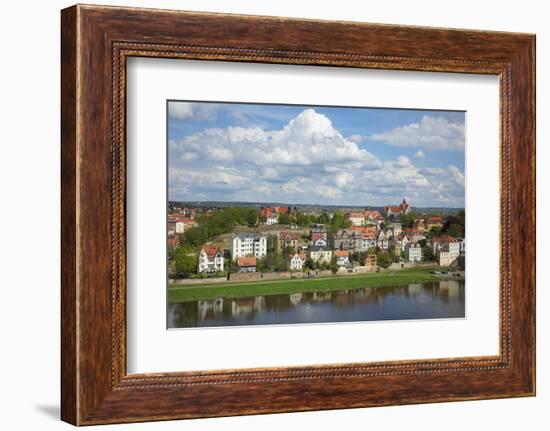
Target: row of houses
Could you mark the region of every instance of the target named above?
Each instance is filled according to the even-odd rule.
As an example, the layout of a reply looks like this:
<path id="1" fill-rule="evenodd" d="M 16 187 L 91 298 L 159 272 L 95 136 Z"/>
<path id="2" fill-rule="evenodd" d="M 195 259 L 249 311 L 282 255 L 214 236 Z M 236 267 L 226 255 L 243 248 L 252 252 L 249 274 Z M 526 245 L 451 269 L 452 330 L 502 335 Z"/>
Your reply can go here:
<path id="1" fill-rule="evenodd" d="M 329 241 L 330 245 L 327 245 L 327 238 L 323 234 L 321 227 L 315 225 L 312 229 L 312 236 L 315 240 L 304 246 L 300 241 L 301 237 L 294 232 L 279 232 L 277 243 L 281 250 L 295 250 L 288 255 L 290 270 L 302 271 L 307 257 L 319 264 L 330 264 L 334 256 L 337 266 L 345 267 L 350 265 L 349 253 L 366 251 L 375 247 L 386 251 L 390 245 L 394 248 L 395 254 L 403 256 L 406 261 L 418 263 L 423 260 L 423 251 L 417 236 L 413 236 L 416 241 L 410 241 L 406 233 L 397 226 L 393 226 L 394 231 L 380 232 L 376 238 L 363 238 L 361 231 L 352 229 L 341 229 Z M 259 233 L 241 233 L 233 237 L 232 258 L 241 272 L 255 272 L 257 265 L 257 259 L 264 258 L 267 254 L 267 238 Z M 456 262 L 460 255 L 465 253 L 465 241 L 447 235 L 432 238 L 430 247 L 439 266 L 451 266 Z M 226 255 L 222 249 L 209 245 L 205 245 L 199 254 L 198 273 L 212 273 L 224 271 L 224 259 Z M 364 264 L 370 271 L 376 264 L 376 255 L 367 255 L 367 260 Z"/>

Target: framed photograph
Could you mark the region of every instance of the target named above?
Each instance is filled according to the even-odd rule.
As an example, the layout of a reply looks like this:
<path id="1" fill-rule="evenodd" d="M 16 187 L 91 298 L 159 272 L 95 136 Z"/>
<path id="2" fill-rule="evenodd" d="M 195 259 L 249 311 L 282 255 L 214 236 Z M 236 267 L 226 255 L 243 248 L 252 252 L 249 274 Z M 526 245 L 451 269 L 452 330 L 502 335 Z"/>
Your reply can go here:
<path id="1" fill-rule="evenodd" d="M 529 396 L 535 395 L 535 35 L 80 5 L 62 10 L 62 398 L 61 419 L 76 425 L 97 424 Z"/>

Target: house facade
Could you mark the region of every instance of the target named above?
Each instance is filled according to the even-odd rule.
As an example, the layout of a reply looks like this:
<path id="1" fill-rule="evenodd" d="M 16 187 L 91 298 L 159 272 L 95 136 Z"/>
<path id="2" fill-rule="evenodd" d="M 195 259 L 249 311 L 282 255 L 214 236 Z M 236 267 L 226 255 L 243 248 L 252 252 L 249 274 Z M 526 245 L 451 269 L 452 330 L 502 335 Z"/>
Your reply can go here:
<path id="1" fill-rule="evenodd" d="M 360 231 L 349 229 L 339 229 L 334 235 L 331 239 L 331 245 L 333 249 L 338 250 L 358 250 L 362 248 L 363 243 L 362 239 L 362 235 Z"/>
<path id="2" fill-rule="evenodd" d="M 214 273 L 224 271 L 224 255 L 223 250 L 211 245 L 204 245 L 199 253 L 198 262 L 198 268 L 197 272 L 203 274 Z"/>
<path id="3" fill-rule="evenodd" d="M 347 250 L 334 250 L 333 255 L 336 259 L 336 264 L 341 267 L 346 267 L 350 265 L 349 254 L 351 253 Z"/>
<path id="4" fill-rule="evenodd" d="M 311 259 L 315 262 L 322 263 L 330 263 L 332 256 L 332 250 L 326 247 L 321 247 L 311 246 L 308 250 L 308 254 Z"/>
<path id="5" fill-rule="evenodd" d="M 452 264 L 460 255 L 460 250 L 461 242 L 457 239 L 448 235 L 442 235 L 444 236 L 436 237 L 432 238 L 432 248 L 433 252 L 437 259 L 439 266 L 448 266 Z"/>
<path id="6" fill-rule="evenodd" d="M 266 218 L 266 220 L 265 224 L 268 225 L 273 225 L 278 223 L 278 214 L 274 213 L 272 214 Z"/>
<path id="7" fill-rule="evenodd" d="M 375 271 L 377 268 L 377 255 L 373 254 L 373 255 L 368 254 L 365 258 L 364 266 L 366 267 L 366 271 Z"/>
<path id="8" fill-rule="evenodd" d="M 289 264 L 290 270 L 297 271 L 302 271 L 303 267 L 306 257 L 304 254 L 300 254 L 296 253 L 294 254 L 289 256 L 290 258 L 290 262 Z"/>
<path id="9" fill-rule="evenodd" d="M 364 226 L 365 224 L 365 220 L 364 213 L 362 212 L 350 212 L 345 214 L 345 218 L 350 221 L 353 226 Z"/>
<path id="10" fill-rule="evenodd" d="M 421 262 L 422 260 L 422 249 L 419 243 L 408 243 L 405 249 L 405 255 L 406 259 L 410 262 Z"/>
<path id="11" fill-rule="evenodd" d="M 427 217 L 426 217 L 424 225 L 425 225 L 425 229 L 429 231 L 433 228 L 441 228 L 443 227 L 443 223 L 444 221 L 442 217 L 438 216 L 429 216 Z"/>
<path id="12" fill-rule="evenodd" d="M 287 248 L 298 250 L 299 244 L 301 237 L 300 233 L 295 231 L 280 231 L 277 238 L 277 245 L 279 250 L 283 250 Z"/>
<path id="13" fill-rule="evenodd" d="M 237 259 L 237 263 L 238 271 L 241 272 L 256 272 L 257 261 L 256 257 L 240 257 Z"/>
<path id="14" fill-rule="evenodd" d="M 267 238 L 259 233 L 239 233 L 241 234 L 234 235 L 232 241 L 232 258 L 235 259 L 242 257 L 253 256 L 257 258 L 265 257 L 267 253 Z"/>
<path id="15" fill-rule="evenodd" d="M 381 249 L 382 250 L 387 250 L 389 247 L 389 240 L 386 234 L 382 231 L 381 231 L 378 236 L 377 239 L 377 247 Z"/>
<path id="16" fill-rule="evenodd" d="M 389 205 L 384 207 L 384 211 L 387 217 L 397 217 L 399 216 L 408 214 L 411 210 L 411 209 L 405 198 L 404 198 L 400 205 Z"/>
<path id="17" fill-rule="evenodd" d="M 315 244 L 317 240 L 323 239 L 326 243 L 327 239 L 327 231 L 325 226 L 321 224 L 313 224 L 310 229 L 310 240 Z"/>

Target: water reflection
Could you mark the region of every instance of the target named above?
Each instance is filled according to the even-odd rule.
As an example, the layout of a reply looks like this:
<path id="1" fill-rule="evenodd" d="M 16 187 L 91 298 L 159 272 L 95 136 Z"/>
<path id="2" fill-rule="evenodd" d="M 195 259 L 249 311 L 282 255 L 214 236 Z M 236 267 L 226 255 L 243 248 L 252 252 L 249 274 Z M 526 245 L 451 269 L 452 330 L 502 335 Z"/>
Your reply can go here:
<path id="1" fill-rule="evenodd" d="M 273 324 L 304 323 L 410 319 L 449 318 L 464 317 L 465 309 L 464 280 L 445 280 L 444 281 L 393 286 L 364 288 L 325 292 L 304 292 L 259 296 L 231 299 L 217 298 L 213 300 L 203 300 L 168 304 L 168 327 L 173 328 Z"/>

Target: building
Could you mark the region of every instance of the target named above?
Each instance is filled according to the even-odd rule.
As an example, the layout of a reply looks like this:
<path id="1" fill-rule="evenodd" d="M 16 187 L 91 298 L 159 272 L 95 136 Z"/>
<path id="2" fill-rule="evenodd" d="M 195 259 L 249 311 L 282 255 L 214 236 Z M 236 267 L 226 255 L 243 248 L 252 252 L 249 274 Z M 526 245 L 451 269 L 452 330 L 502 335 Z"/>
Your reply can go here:
<path id="1" fill-rule="evenodd" d="M 382 231 L 381 231 L 378 236 L 377 239 L 377 247 L 382 250 L 387 250 L 389 247 L 389 240 L 386 234 Z"/>
<path id="2" fill-rule="evenodd" d="M 401 204 L 400 204 L 396 206 L 390 205 L 384 207 L 384 211 L 387 217 L 398 217 L 402 215 L 408 214 L 411 210 L 411 209 L 407 202 L 405 198 L 404 198 Z"/>
<path id="3" fill-rule="evenodd" d="M 377 255 L 373 254 L 368 254 L 365 258 L 364 266 L 366 267 L 366 271 L 375 271 L 377 268 Z"/>
<path id="4" fill-rule="evenodd" d="M 458 239 L 453 237 L 449 235 L 444 235 L 432 238 L 432 250 L 435 256 L 441 248 L 446 248 L 450 252 L 456 255 L 456 258 L 460 253 L 460 243 Z"/>
<path id="5" fill-rule="evenodd" d="M 451 236 L 447 235 L 432 238 L 432 249 L 434 254 L 437 258 L 438 264 L 441 266 L 449 266 L 460 256 L 460 252 L 461 242 L 457 239 Z"/>
<path id="6" fill-rule="evenodd" d="M 364 226 L 365 224 L 365 220 L 364 213 L 360 212 L 350 212 L 345 214 L 345 218 L 350 221 L 353 226 Z"/>
<path id="7" fill-rule="evenodd" d="M 313 224 L 310 229 L 310 238 L 313 243 L 320 239 L 324 240 L 326 243 L 327 239 L 327 231 L 325 226 L 321 224 Z"/>
<path id="8" fill-rule="evenodd" d="M 178 234 L 182 234 L 188 229 L 192 227 L 198 226 L 197 222 L 191 219 L 179 218 L 177 218 L 175 222 L 175 233 Z"/>
<path id="9" fill-rule="evenodd" d="M 330 263 L 332 256 L 332 251 L 326 247 L 312 246 L 308 250 L 308 254 L 312 261 L 320 263 Z"/>
<path id="10" fill-rule="evenodd" d="M 405 253 L 406 246 L 410 243 L 410 241 L 407 236 L 408 235 L 401 234 L 399 235 L 394 235 L 389 241 L 389 246 L 394 248 L 394 251 L 396 255 L 401 255 L 401 253 Z"/>
<path id="11" fill-rule="evenodd" d="M 375 236 L 378 232 L 378 228 L 375 226 L 351 226 L 350 229 L 353 230 L 358 231 L 364 234 L 371 236 Z"/>
<path id="12" fill-rule="evenodd" d="M 459 240 L 459 249 L 461 254 L 465 253 L 466 249 L 465 239 L 461 239 L 463 240 Z"/>
<path id="13" fill-rule="evenodd" d="M 237 263 L 238 271 L 241 272 L 256 272 L 257 261 L 256 257 L 240 257 L 237 259 Z"/>
<path id="14" fill-rule="evenodd" d="M 175 235 L 176 231 L 176 223 L 172 221 L 168 221 L 167 224 L 167 233 L 168 237 L 172 237 Z"/>
<path id="15" fill-rule="evenodd" d="M 348 229 L 339 229 L 334 235 L 331 239 L 331 244 L 333 249 L 338 250 L 358 250 L 362 248 L 363 244 L 362 237 L 362 233 L 356 230 Z"/>
<path id="16" fill-rule="evenodd" d="M 422 249 L 419 243 L 408 243 L 405 249 L 405 255 L 406 259 L 410 262 L 421 262 L 422 260 Z"/>
<path id="17" fill-rule="evenodd" d="M 292 231 L 279 231 L 277 238 L 277 246 L 279 250 L 290 249 L 298 250 L 299 244 L 301 237 L 300 232 Z"/>
<path id="18" fill-rule="evenodd" d="M 425 225 L 425 229 L 429 231 L 433 228 L 442 228 L 444 223 L 444 221 L 442 217 L 438 216 L 430 216 L 426 217 L 424 225 Z"/>
<path id="19" fill-rule="evenodd" d="M 300 254 L 297 253 L 289 255 L 290 261 L 289 266 L 290 270 L 297 271 L 302 271 L 304 263 L 306 259 L 306 258 L 305 254 Z"/>
<path id="20" fill-rule="evenodd" d="M 324 239 L 320 238 L 313 242 L 313 245 L 318 246 L 327 246 L 327 241 Z"/>
<path id="21" fill-rule="evenodd" d="M 389 227 L 392 232 L 393 236 L 399 236 L 402 232 L 402 227 L 401 223 L 391 223 Z"/>
<path id="22" fill-rule="evenodd" d="M 278 214 L 274 213 L 272 214 L 266 218 L 266 220 L 265 224 L 268 225 L 273 225 L 278 223 Z"/>
<path id="23" fill-rule="evenodd" d="M 224 255 L 223 250 L 216 247 L 212 245 L 204 245 L 201 250 L 199 254 L 198 261 L 198 268 L 197 272 L 205 274 L 219 272 L 224 270 Z"/>
<path id="24" fill-rule="evenodd" d="M 424 232 L 426 229 L 425 224 L 423 219 L 419 218 L 417 219 L 415 219 L 413 223 L 413 229 L 417 231 Z"/>
<path id="25" fill-rule="evenodd" d="M 371 236 L 366 234 L 362 234 L 362 241 L 361 250 L 366 251 L 372 248 L 376 248 L 377 246 L 377 240 L 375 236 Z"/>
<path id="26" fill-rule="evenodd" d="M 424 231 L 419 230 L 412 228 L 406 228 L 402 230 L 404 231 L 403 232 L 408 238 L 411 242 L 417 242 L 422 240 L 425 239 Z"/>
<path id="27" fill-rule="evenodd" d="M 257 233 L 241 233 L 233 236 L 232 243 L 232 258 L 235 259 L 242 257 L 253 256 L 257 258 L 265 257 L 267 253 L 267 238 Z"/>
<path id="28" fill-rule="evenodd" d="M 179 247 L 179 238 L 174 236 L 170 236 L 172 237 L 168 237 L 167 244 L 168 242 L 168 248 L 172 250 L 177 249 L 175 248 Z"/>
<path id="29" fill-rule="evenodd" d="M 350 263 L 349 258 L 349 254 L 350 254 L 348 250 L 334 250 L 333 255 L 336 259 L 336 264 L 341 267 L 345 267 L 349 266 Z"/>
<path id="30" fill-rule="evenodd" d="M 365 219 L 365 223 L 368 224 L 377 224 L 381 223 L 384 219 L 384 218 L 380 213 L 378 210 L 370 210 L 366 209 L 363 213 L 363 215 Z"/>

